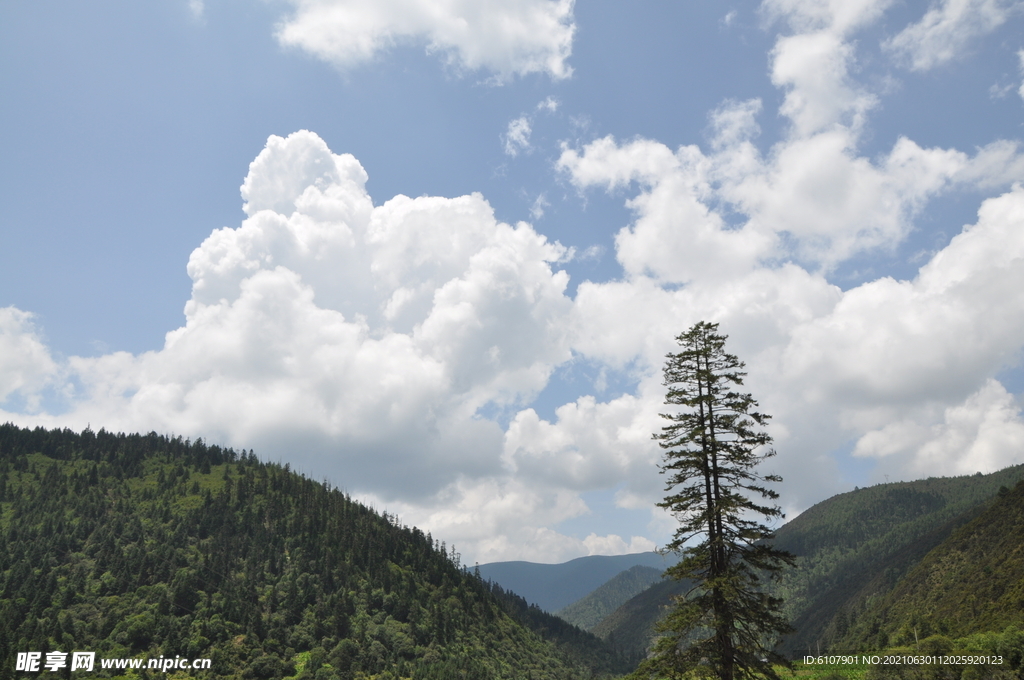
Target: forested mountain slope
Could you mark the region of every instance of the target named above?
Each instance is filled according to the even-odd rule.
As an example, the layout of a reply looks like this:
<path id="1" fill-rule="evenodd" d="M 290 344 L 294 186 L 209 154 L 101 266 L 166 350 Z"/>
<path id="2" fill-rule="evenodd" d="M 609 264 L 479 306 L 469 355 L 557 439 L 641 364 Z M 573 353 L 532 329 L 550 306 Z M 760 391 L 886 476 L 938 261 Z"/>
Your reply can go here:
<path id="1" fill-rule="evenodd" d="M 1002 631 L 1013 623 L 1024 628 L 1024 480 L 1011 489 L 1004 486 L 989 506 L 973 520 L 957 529 L 949 537 L 920 560 L 891 591 L 869 603 L 861 613 L 853 617 L 848 630 L 837 646 L 852 650 L 879 649 L 896 645 L 907 645 L 936 634 L 952 638 L 959 638 L 984 631 Z"/>
<path id="2" fill-rule="evenodd" d="M 13 677 L 16 652 L 62 650 L 96 651 L 100 657 L 150 656 L 211 657 L 212 669 L 199 676 L 253 678 L 581 678 L 627 670 L 594 638 L 467 573 L 442 543 L 351 500 L 344 493 L 247 454 L 162 436 L 20 429 L 8 424 L 0 427 L 0 677 Z"/>
<path id="3" fill-rule="evenodd" d="M 797 568 L 786 570 L 779 588 L 796 631 L 783 642 L 782 651 L 791 656 L 827 650 L 845 651 L 852 642 L 851 625 L 874 627 L 876 619 L 865 625 L 860 617 L 869 606 L 876 605 L 872 615 L 878 617 L 878 604 L 927 554 L 952 536 L 954 532 L 984 513 L 1002 487 L 1011 487 L 1024 477 L 1024 464 L 989 474 L 885 484 L 841 494 L 813 506 L 777 531 L 776 545 L 798 556 Z M 626 654 L 636 655 L 648 646 L 655 622 L 663 615 L 672 595 L 684 588 L 667 582 L 656 584 L 628 601 L 591 629 Z M 881 622 L 873 633 L 893 634 Z M 858 642 L 868 636 L 858 627 Z"/>
<path id="4" fill-rule="evenodd" d="M 776 545 L 798 556 L 797 568 L 786 571 L 779 589 L 796 631 L 784 642 L 783 650 L 792 655 L 829 648 L 840 640 L 852 614 L 860 610 L 867 601 L 890 590 L 903 574 L 950 535 L 953 530 L 971 520 L 986 502 L 993 499 L 1001 486 L 1011 486 L 1024 476 L 1024 464 L 988 474 L 884 484 L 839 495 L 815 505 L 779 529 L 776 536 Z"/>
<path id="5" fill-rule="evenodd" d="M 654 584 L 662 580 L 664 570 L 641 565 L 637 565 L 621 572 L 583 598 L 556 612 L 557 616 L 585 630 L 590 630 L 625 602 Z"/>
<path id="6" fill-rule="evenodd" d="M 672 603 L 674 597 L 682 595 L 689 589 L 689 583 L 669 579 L 659 581 L 627 601 L 593 627 L 592 632 L 600 637 L 620 653 L 638 661 L 644 658 L 655 633 L 655 625 L 665 614 Z"/>

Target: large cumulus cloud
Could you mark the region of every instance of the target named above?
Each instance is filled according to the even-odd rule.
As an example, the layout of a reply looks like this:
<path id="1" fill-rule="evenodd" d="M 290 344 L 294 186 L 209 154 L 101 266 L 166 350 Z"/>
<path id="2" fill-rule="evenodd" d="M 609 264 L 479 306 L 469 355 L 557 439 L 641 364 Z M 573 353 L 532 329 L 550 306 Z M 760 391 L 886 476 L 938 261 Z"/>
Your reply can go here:
<path id="1" fill-rule="evenodd" d="M 1024 192 L 1013 183 L 1024 179 L 1024 168 L 1016 141 L 996 140 L 971 154 L 952 148 L 924 148 L 909 138 L 900 138 L 888 153 L 871 159 L 858 151 L 868 113 L 877 100 L 849 77 L 856 49 L 850 32 L 879 17 L 888 2 L 836 3 L 806 0 L 764 3 L 765 13 L 788 23 L 793 32 L 780 37 L 772 54 L 772 81 L 786 93 L 779 112 L 791 122 L 784 138 L 765 152 L 756 145 L 761 101 L 727 102 L 710 114 L 711 136 L 706 151 L 692 144 L 673 150 L 654 140 L 636 139 L 621 143 L 609 137 L 563 150 L 557 165 L 579 190 L 634 188 L 626 203 L 636 218 L 616 235 L 617 255 L 626 277 L 618 281 L 580 284 L 573 308 L 574 348 L 616 367 L 629 367 L 640 376 L 632 407 L 634 416 L 650 418 L 663 398 L 657 375 L 673 335 L 700 318 L 720 320 L 736 352 L 749 362 L 748 385 L 775 419 L 771 429 L 784 455 L 772 462 L 788 480 L 784 495 L 789 509 L 798 510 L 839 486 L 842 449 L 875 462 L 875 479 L 989 470 L 1024 460 L 1018 442 L 1023 426 L 1018 407 L 993 376 L 1018 363 L 1024 340 L 1024 301 L 1019 292 L 1024 274 Z M 982 203 L 977 221 L 927 261 L 913 280 L 882 278 L 843 291 L 828 281 L 833 267 L 857 255 L 900 246 L 914 230 L 916 218 L 933 197 L 965 188 L 1007 191 Z M 523 448 L 536 460 L 543 442 L 554 463 L 576 421 L 559 413 L 554 422 L 535 427 L 535 444 Z M 657 498 L 655 484 L 626 475 L 645 499 Z M 644 456 L 644 447 L 623 437 L 614 447 Z M 619 320 L 621 331 L 606 333 Z"/>
<path id="2" fill-rule="evenodd" d="M 264 441 L 271 456 L 306 454 L 308 467 L 326 468 L 337 482 L 406 498 L 435 493 L 456 475 L 479 475 L 499 470 L 502 433 L 495 423 L 475 415 L 485 405 L 507 406 L 529 398 L 543 387 L 552 368 L 569 356 L 564 332 L 556 322 L 568 312 L 567 275 L 553 268 L 567 251 L 526 226 L 497 223 L 489 206 L 479 194 L 452 199 L 397 197 L 374 209 L 364 187 L 367 175 L 353 156 L 333 154 L 316 134 L 300 131 L 285 138 L 273 137 L 251 166 L 242 190 L 248 217 L 238 229 L 217 229 L 193 252 L 188 265 L 194 292 L 185 307 L 186 325 L 167 334 L 163 349 L 134 356 L 122 352 L 94 359 L 72 358 L 69 365 L 81 382 L 70 419 L 105 424 L 107 428 L 146 429 L 201 434 L 241 447 Z M 22 332 L 18 351 L 33 353 L 33 337 Z M 19 374 L 6 381 L 19 388 L 29 379 Z M 34 361 L 38 373 L 49 370 L 43 355 Z M 14 315 L 9 325 L 25 324 L 25 317 Z"/>
<path id="3" fill-rule="evenodd" d="M 558 531 L 559 523 L 588 514 L 585 494 L 604 489 L 622 509 L 651 508 L 662 492 L 654 433 L 664 408 L 660 369 L 675 336 L 699 319 L 718 321 L 748 368 L 747 386 L 770 414 L 779 455 L 770 465 L 787 479 L 782 497 L 791 512 L 852 486 L 839 470 L 866 462 L 876 479 L 988 471 L 1023 460 L 1024 426 L 1017 400 L 996 377 L 1019 362 L 1024 343 L 1024 179 L 1024 161 L 1014 140 L 996 140 L 977 150 L 922 146 L 907 136 L 871 158 L 860 147 L 881 95 L 857 81 L 855 32 L 880 18 L 889 1 L 768 0 L 762 12 L 785 30 L 769 55 L 769 75 L 782 97 L 776 113 L 759 100 L 727 101 L 709 114 L 709 141 L 672 149 L 654 139 L 604 137 L 562 147 L 555 169 L 575 190 L 624 193 L 632 218 L 615 235 L 616 279 L 580 282 L 571 298 L 563 265 L 573 253 L 525 224 L 501 224 L 483 196 L 394 198 L 375 206 L 365 189 L 367 175 L 355 157 L 334 153 L 311 131 L 270 138 L 241 186 L 247 219 L 238 227 L 215 230 L 192 254 L 187 268 L 194 284 L 182 327 L 169 332 L 160 351 L 53 359 L 30 315 L 14 308 L 0 309 L 0 398 L 18 422 L 166 431 L 206 437 L 292 462 L 456 543 L 469 559 L 564 559 L 591 552 L 648 549 L 672 528 L 658 512 L 634 532 L 572 538 Z M 282 26 L 280 37 L 345 66 L 403 37 L 419 36 L 466 68 L 487 68 L 503 77 L 538 69 L 565 76 L 571 3 L 530 0 L 501 6 L 520 18 L 500 25 L 525 27 L 544 47 L 503 34 L 480 46 L 444 29 L 451 16 L 425 17 L 415 1 L 404 18 L 349 1 L 296 2 L 296 15 Z M 933 198 L 965 189 L 987 193 L 973 225 L 943 225 L 957 235 L 906 280 L 883 277 L 843 290 L 829 278 L 842 262 L 904 244 Z M 978 31 L 958 24 L 957 3 L 946 2 L 882 52 L 899 58 L 926 53 L 935 30 Z M 600 378 L 543 417 L 533 402 L 559 368 L 590 362 Z M 770 149 L 759 145 L 759 120 L 779 113 L 788 124 Z M 67 400 L 68 411 L 58 416 L 40 406 L 47 390 Z M 608 374 L 629 388 L 601 397 Z M 364 41 L 335 44 L 350 26 Z M 977 3 L 1009 13 L 1008 3 Z"/>
<path id="4" fill-rule="evenodd" d="M 183 326 L 168 333 L 162 349 L 135 355 L 120 351 L 96 358 L 72 357 L 61 367 L 51 358 L 25 311 L 3 309 L 0 342 L 9 349 L 2 367 L 4 394 L 35 398 L 56 380 L 70 407 L 67 413 L 8 414 L 22 423 L 182 433 L 242 448 L 257 447 L 263 456 L 290 463 L 461 543 L 467 556 L 496 558 L 526 554 L 538 559 L 574 556 L 584 551 L 653 548 L 649 538 L 594 534 L 584 540 L 569 539 L 548 526 L 588 511 L 576 493 L 590 482 L 568 488 L 541 468 L 518 476 L 498 418 L 525 406 L 547 383 L 553 369 L 570 359 L 568 277 L 559 265 L 572 254 L 525 224 L 500 224 L 483 196 L 394 198 L 375 208 L 365 189 L 366 173 L 353 156 L 335 154 L 313 132 L 301 131 L 284 138 L 271 136 L 240 187 L 247 219 L 238 227 L 217 229 L 191 254 L 187 268 L 193 284 Z"/>

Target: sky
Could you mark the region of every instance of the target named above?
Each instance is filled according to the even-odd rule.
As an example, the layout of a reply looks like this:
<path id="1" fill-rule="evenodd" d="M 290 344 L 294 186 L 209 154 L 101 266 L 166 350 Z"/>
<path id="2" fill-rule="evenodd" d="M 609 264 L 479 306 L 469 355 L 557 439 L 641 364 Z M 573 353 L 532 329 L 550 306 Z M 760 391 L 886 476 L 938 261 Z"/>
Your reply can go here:
<path id="1" fill-rule="evenodd" d="M 675 337 L 700 320 L 716 322 L 747 369 L 745 386 L 768 415 L 776 453 L 760 470 L 785 478 L 776 488 L 787 517 L 858 485 L 992 471 L 1024 461 L 1024 149 L 1024 2 L 1007 0 L 806 0 L 635 2 L 608 0 L 101 0 L 89 3 L 53 1 L 0 3 L 0 423 L 163 433 L 249 450 L 336 486 L 456 547 L 467 564 L 519 559 L 555 563 L 585 555 L 646 551 L 668 543 L 676 522 L 655 505 L 665 494 L 655 433 L 664 425 L 662 369 Z"/>

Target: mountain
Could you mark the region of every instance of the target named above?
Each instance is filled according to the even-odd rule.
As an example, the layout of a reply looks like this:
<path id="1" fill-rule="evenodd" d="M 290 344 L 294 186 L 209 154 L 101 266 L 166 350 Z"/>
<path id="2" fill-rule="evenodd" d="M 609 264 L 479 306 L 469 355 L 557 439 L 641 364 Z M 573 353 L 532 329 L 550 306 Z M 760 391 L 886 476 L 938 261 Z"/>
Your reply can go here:
<path id="1" fill-rule="evenodd" d="M 672 604 L 672 597 L 683 595 L 688 589 L 691 582 L 668 579 L 659 581 L 627 601 L 593 627 L 591 632 L 603 639 L 619 653 L 637 662 L 645 657 L 648 648 L 655 633 L 655 625 L 664 615 Z"/>
<path id="2" fill-rule="evenodd" d="M 541 564 L 522 561 L 499 562 L 479 565 L 479 573 L 483 579 L 498 583 L 504 588 L 515 592 L 545 611 L 555 612 L 584 597 L 621 572 L 638 565 L 654 568 L 663 571 L 673 564 L 670 557 L 665 557 L 655 552 L 611 556 L 590 556 L 578 558 L 562 564 Z"/>
<path id="3" fill-rule="evenodd" d="M 637 565 L 618 574 L 583 598 L 556 612 L 557 616 L 585 630 L 590 630 L 625 602 L 650 586 L 662 580 L 664 570 L 641 565 Z"/>
<path id="4" fill-rule="evenodd" d="M 1024 477 L 1024 464 L 988 474 L 884 484 L 834 496 L 806 510 L 776 532 L 776 545 L 797 555 L 797 568 L 786 570 L 776 592 L 784 598 L 795 632 L 784 640 L 780 651 L 792 657 L 812 651 L 849 651 L 852 645 L 866 645 L 871 633 L 876 635 L 875 644 L 891 638 L 906 641 L 906 631 L 917 625 L 918 635 L 927 628 L 911 622 L 910 613 L 927 611 L 909 603 L 899 624 L 890 630 L 883 615 L 886 605 L 902 612 L 896 600 L 887 599 L 894 588 L 930 554 L 965 526 L 980 527 L 972 522 L 994 522 L 1000 489 L 1012 487 Z M 647 648 L 655 625 L 673 596 L 685 590 L 680 584 L 662 581 L 629 600 L 590 630 L 624 653 L 632 656 Z M 981 583 L 990 584 L 984 571 L 970 575 Z M 987 564 L 995 574 L 997 556 L 992 556 Z M 1001 619 L 984 624 L 978 618 L 976 624 L 1000 626 Z M 1021 532 L 1005 527 L 1010 536 L 1020 536 Z M 980 590 L 967 580 L 966 590 Z M 950 631 L 968 630 L 946 624 Z M 995 604 L 996 609 L 1003 612 L 1003 604 Z"/>
<path id="5" fill-rule="evenodd" d="M 601 641 L 468 572 L 442 542 L 351 500 L 345 493 L 248 454 L 164 436 L 20 429 L 7 423 L 0 432 L 0 678 L 12 678 L 18 652 L 93 651 L 100 658 L 209 658 L 213 666 L 199 677 L 317 679 L 581 678 L 604 677 L 629 670 Z"/>
<path id="6" fill-rule="evenodd" d="M 783 642 L 782 651 L 793 656 L 812 651 L 829 649 L 841 640 L 852 616 L 871 601 L 887 593 L 921 559 L 984 509 L 1002 486 L 1011 486 L 1024 477 L 1024 464 L 993 473 L 885 484 L 841 494 L 813 506 L 777 531 L 775 545 L 798 556 L 797 568 L 785 571 L 777 592 L 785 598 L 787 611 L 796 630 Z"/>
<path id="7" fill-rule="evenodd" d="M 1024 480 L 1012 488 L 1002 487 L 991 504 L 969 522 L 954 530 L 950 536 L 918 561 L 889 592 L 866 605 L 863 611 L 855 616 L 837 646 L 852 650 L 878 650 L 893 645 L 908 645 L 933 635 L 960 638 L 983 631 L 1001 631 L 1012 625 L 1024 626 Z"/>

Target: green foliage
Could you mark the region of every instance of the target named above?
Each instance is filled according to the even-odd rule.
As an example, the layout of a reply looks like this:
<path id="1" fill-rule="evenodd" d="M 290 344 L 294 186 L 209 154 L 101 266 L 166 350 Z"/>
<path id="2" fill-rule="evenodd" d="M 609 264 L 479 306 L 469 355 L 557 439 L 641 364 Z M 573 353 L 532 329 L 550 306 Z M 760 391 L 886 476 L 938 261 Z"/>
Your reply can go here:
<path id="1" fill-rule="evenodd" d="M 645 658 L 656 634 L 657 624 L 670 610 L 676 598 L 683 596 L 692 586 L 692 582 L 669 579 L 654 584 L 626 602 L 602 620 L 592 631 L 604 640 L 621 655 L 639 661 Z"/>
<path id="2" fill-rule="evenodd" d="M 585 630 L 590 630 L 628 600 L 663 578 L 663 570 L 637 565 L 621 572 L 585 597 L 558 611 L 556 615 Z"/>
<path id="3" fill-rule="evenodd" d="M 622 670 L 621 664 L 599 640 L 548 615 L 524 614 L 513 596 L 498 592 L 460 567 L 457 554 L 418 530 L 352 501 L 345 493 L 291 472 L 287 466 L 261 463 L 253 455 L 163 436 L 20 429 L 8 424 L 0 429 L 0 678 L 11 678 L 18 651 L 95 651 L 101 657 L 165 657 L 212 658 L 212 668 L 197 677 L 328 679 L 382 678 L 591 678 Z"/>
<path id="4" fill-rule="evenodd" d="M 970 522 L 954 531 L 946 540 L 927 554 L 889 592 L 873 601 L 853 623 L 839 644 L 851 649 L 873 647 L 882 639 L 890 644 L 905 645 L 933 635 L 960 637 L 980 631 L 1001 630 L 1012 624 L 1024 624 L 1024 480 L 1011 490 L 1004 487 L 989 507 Z"/>
<path id="5" fill-rule="evenodd" d="M 893 644 L 908 644 L 942 630 L 953 636 L 1000 629 L 1013 623 L 1024 626 L 1024 603 L 1005 598 L 1019 592 L 1023 580 L 1019 570 L 1024 524 L 1017 524 L 1022 503 L 1014 486 L 1024 475 L 1024 466 L 1019 465 L 989 474 L 885 484 L 835 496 L 809 509 L 776 531 L 776 545 L 799 554 L 797 568 L 786 570 L 775 592 L 786 598 L 786 610 L 794 619 L 796 631 L 780 649 L 791 658 L 820 653 L 840 654 L 861 649 L 878 650 Z M 645 653 L 653 633 L 653 625 L 665 611 L 670 596 L 665 583 L 656 585 L 625 603 L 592 630 L 625 654 Z M 983 513 L 985 517 L 967 531 L 977 551 L 964 553 L 962 546 L 940 560 L 941 550 L 924 562 L 926 556 Z M 913 569 L 920 563 L 926 565 L 926 574 L 943 588 L 922 585 Z M 917 592 L 923 597 L 897 601 L 890 596 L 898 586 L 901 593 Z M 947 599 L 950 586 L 958 587 L 960 591 Z"/>
<path id="6" fill-rule="evenodd" d="M 541 634 L 543 638 L 553 644 L 563 656 L 579 665 L 599 669 L 615 669 L 624 673 L 635 665 L 626 655 L 616 654 L 614 649 L 595 636 L 564 620 L 559 617 L 544 611 L 511 591 L 505 591 L 497 583 L 491 583 L 490 588 L 492 593 L 511 616 L 531 630 Z"/>
<path id="7" fill-rule="evenodd" d="M 778 476 L 756 472 L 757 466 L 775 453 L 769 447 L 772 439 L 762 430 L 769 417 L 756 411 L 757 404 L 751 395 L 734 390 L 742 384 L 744 364 L 724 350 L 726 337 L 718 334 L 718 325 L 701 322 L 676 338 L 683 351 L 668 355 L 664 371 L 667 404 L 684 407 L 682 411 L 661 415 L 669 422 L 655 438 L 665 451 L 666 497 L 658 506 L 668 509 L 681 523 L 667 549 L 682 553 L 682 560 L 665 572 L 674 579 L 692 581 L 694 586 L 657 626 L 663 634 L 655 643 L 652 657 L 642 664 L 635 677 L 663 677 L 716 676 L 724 680 L 759 677 L 777 678 L 772 664 L 786 662 L 773 651 L 779 634 L 789 631 L 781 612 L 781 600 L 764 591 L 764 583 L 774 579 L 792 557 L 769 544 L 773 533 L 758 517 L 768 521 L 782 516 L 779 508 L 773 503 L 779 495 L 764 485 L 781 480 Z"/>
<path id="8" fill-rule="evenodd" d="M 794 663 L 795 676 L 803 680 L 1018 680 L 1024 676 L 1024 630 L 1016 626 L 1010 626 L 1002 630 L 976 634 L 955 639 L 939 635 L 929 637 L 911 645 L 878 649 L 866 654 L 845 655 L 834 659 L 843 661 L 832 665 L 819 663 L 805 664 L 802 660 Z M 909 657 L 912 662 L 903 664 Z"/>
<path id="9" fill-rule="evenodd" d="M 786 570 L 775 592 L 786 601 L 786 611 L 796 629 L 780 649 L 790 656 L 829 650 L 849 651 L 849 632 L 866 610 L 883 598 L 911 568 L 955 531 L 975 518 L 1002 488 L 1024 477 L 1024 466 L 1016 466 L 991 474 L 885 484 L 842 494 L 815 505 L 776 531 L 776 545 L 797 555 L 797 569 Z M 889 644 L 888 639 L 875 638 L 870 644 L 875 649 Z"/>
<path id="10" fill-rule="evenodd" d="M 929 663 L 918 663 L 891 665 L 871 664 L 866 666 L 864 680 L 1017 680 L 1024 677 L 1024 631 L 1016 626 L 1010 626 L 1002 630 L 981 633 L 954 639 L 944 636 L 932 636 L 912 645 L 888 648 L 874 654 L 880 657 L 916 657 Z M 969 657 L 972 662 L 965 663 Z"/>

